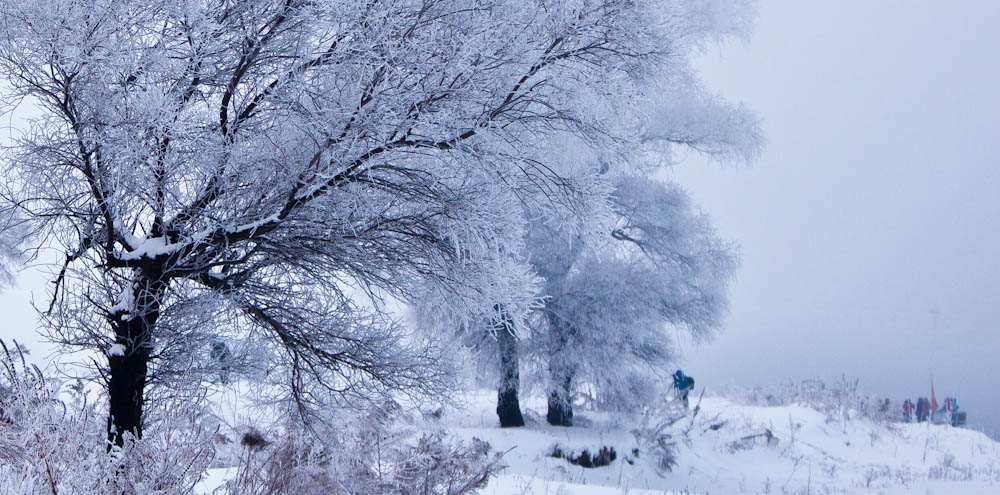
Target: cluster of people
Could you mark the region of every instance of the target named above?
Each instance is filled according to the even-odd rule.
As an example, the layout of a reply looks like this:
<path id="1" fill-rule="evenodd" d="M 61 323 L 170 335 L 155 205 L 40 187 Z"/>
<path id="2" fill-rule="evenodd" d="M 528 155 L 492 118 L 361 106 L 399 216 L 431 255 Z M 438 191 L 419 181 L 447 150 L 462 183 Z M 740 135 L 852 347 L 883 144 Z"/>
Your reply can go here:
<path id="1" fill-rule="evenodd" d="M 901 421 L 906 422 L 924 422 L 929 421 L 935 424 L 949 424 L 953 426 L 962 426 L 966 424 L 966 412 L 959 409 L 957 399 L 950 397 L 946 398 L 939 408 L 932 387 L 932 397 L 929 401 L 925 396 L 918 398 L 916 404 L 908 398 L 902 403 L 902 412 Z M 675 398 L 683 402 L 684 406 L 688 407 L 688 397 L 690 392 L 694 387 L 695 380 L 679 369 L 672 375 L 673 381 Z M 884 415 L 892 416 L 890 399 L 886 398 L 877 402 L 879 412 Z"/>
<path id="2" fill-rule="evenodd" d="M 945 399 L 942 405 L 939 408 L 935 399 L 928 400 L 927 398 L 920 397 L 915 404 L 908 398 L 902 403 L 902 418 L 904 422 L 923 422 L 928 421 L 938 424 L 950 424 L 953 426 L 961 426 L 966 424 L 966 412 L 959 410 L 957 399 L 949 397 Z"/>

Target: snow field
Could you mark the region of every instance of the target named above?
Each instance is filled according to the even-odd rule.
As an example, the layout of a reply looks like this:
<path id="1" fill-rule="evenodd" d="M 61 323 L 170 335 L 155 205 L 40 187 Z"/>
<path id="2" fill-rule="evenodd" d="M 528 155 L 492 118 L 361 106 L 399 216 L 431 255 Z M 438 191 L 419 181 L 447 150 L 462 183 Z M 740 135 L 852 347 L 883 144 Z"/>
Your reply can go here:
<path id="1" fill-rule="evenodd" d="M 544 400 L 528 400 L 523 404 L 529 424 L 525 428 L 501 429 L 496 426 L 494 393 L 480 392 L 469 396 L 468 410 L 446 419 L 459 437 L 484 439 L 502 453 L 509 468 L 483 491 L 489 495 L 528 494 L 581 494 L 585 495 L 659 493 L 760 494 L 778 493 L 949 494 L 1000 494 L 1000 451 L 997 444 L 981 432 L 941 425 L 884 423 L 855 418 L 851 412 L 834 419 L 806 406 L 747 406 L 719 397 L 705 397 L 695 418 L 685 417 L 666 430 L 677 444 L 677 466 L 661 475 L 654 457 L 633 430 L 595 413 L 581 412 L 581 425 L 570 428 L 552 427 L 544 423 Z M 556 443 L 563 447 L 595 451 L 602 446 L 614 447 L 619 457 L 608 466 L 588 469 L 546 455 Z M 768 430 L 773 434 L 769 443 L 765 434 Z M 630 455 L 637 447 L 639 456 Z"/>
<path id="2" fill-rule="evenodd" d="M 608 414 L 577 410 L 577 425 L 569 428 L 553 427 L 544 422 L 545 399 L 528 397 L 521 401 L 527 427 L 500 429 L 495 412 L 496 392 L 482 390 L 466 394 L 464 406 L 437 417 L 425 416 L 427 430 L 443 429 L 465 441 L 477 438 L 489 442 L 494 450 L 504 453 L 503 460 L 508 467 L 482 490 L 483 495 L 821 494 L 957 494 L 980 495 L 1000 493 L 1000 445 L 981 432 L 941 425 L 886 423 L 857 417 L 853 410 L 834 417 L 802 405 L 763 406 L 745 405 L 723 397 L 703 397 L 696 416 L 693 412 L 698 400 L 691 400 L 691 412 L 660 431 L 675 445 L 676 463 L 671 472 L 660 471 L 658 455 L 648 439 L 654 422 L 617 418 Z M 602 447 L 614 447 L 618 457 L 607 466 L 587 469 L 548 455 L 557 444 L 563 450 L 595 452 Z M 235 474 L 232 468 L 210 469 L 200 486 L 200 493 L 207 493 Z"/>

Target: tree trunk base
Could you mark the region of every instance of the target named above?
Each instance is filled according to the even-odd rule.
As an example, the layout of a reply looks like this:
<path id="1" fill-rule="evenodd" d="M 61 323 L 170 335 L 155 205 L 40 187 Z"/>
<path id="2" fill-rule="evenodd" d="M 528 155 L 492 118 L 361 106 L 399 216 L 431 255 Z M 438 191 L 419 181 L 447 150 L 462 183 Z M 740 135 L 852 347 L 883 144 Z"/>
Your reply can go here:
<path id="1" fill-rule="evenodd" d="M 143 432 L 142 417 L 144 402 L 144 392 L 146 377 L 148 369 L 148 353 L 144 348 L 130 352 L 127 356 L 110 356 L 109 361 L 109 373 L 110 379 L 108 385 L 109 400 L 108 437 L 109 445 L 123 446 L 126 432 L 130 433 L 137 439 L 141 438 Z"/>
<path id="2" fill-rule="evenodd" d="M 518 391 L 520 382 L 519 375 L 519 361 L 517 340 L 514 333 L 514 323 L 507 315 L 502 306 L 498 305 L 496 309 L 500 317 L 494 322 L 494 326 L 500 354 L 501 380 L 498 391 L 497 413 L 502 427 L 520 427 L 525 425 L 519 404 Z"/>
<path id="3" fill-rule="evenodd" d="M 547 414 L 546 418 L 549 424 L 555 426 L 561 426 L 568 427 L 573 426 L 573 415 L 572 406 L 552 393 L 549 397 Z"/>
<path id="4" fill-rule="evenodd" d="M 502 428 L 515 427 L 521 427 L 525 425 L 524 419 L 520 410 L 518 395 L 516 390 L 501 391 L 498 391 L 498 405 L 496 409 L 499 419 Z"/>

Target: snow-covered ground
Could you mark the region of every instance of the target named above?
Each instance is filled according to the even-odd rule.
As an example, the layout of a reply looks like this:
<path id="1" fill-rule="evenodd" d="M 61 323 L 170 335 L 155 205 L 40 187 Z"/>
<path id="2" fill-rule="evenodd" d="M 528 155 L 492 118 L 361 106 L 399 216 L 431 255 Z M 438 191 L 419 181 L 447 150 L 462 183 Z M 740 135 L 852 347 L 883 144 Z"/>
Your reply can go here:
<path id="1" fill-rule="evenodd" d="M 580 423 L 591 423 L 570 428 L 552 427 L 544 423 L 544 402 L 527 401 L 528 427 L 517 429 L 497 428 L 494 394 L 483 392 L 470 396 L 468 409 L 452 419 L 455 433 L 466 438 L 477 437 L 488 441 L 503 453 L 509 468 L 485 490 L 486 495 L 580 493 L 584 495 L 666 493 L 755 494 L 759 493 L 986 494 L 1000 494 L 1000 445 L 978 431 L 928 424 L 886 424 L 863 419 L 834 419 L 804 406 L 745 406 L 723 398 L 704 397 L 697 416 L 684 418 L 665 430 L 676 443 L 677 463 L 669 473 L 656 470 L 657 459 L 633 429 L 584 412 Z M 587 469 L 547 455 L 554 443 L 569 449 L 597 451 L 602 446 L 614 447 L 618 456 L 609 466 Z M 773 440 L 767 441 L 768 429 Z"/>
<path id="2" fill-rule="evenodd" d="M 544 422 L 544 399 L 528 399 L 522 403 L 528 425 L 523 428 L 499 429 L 495 411 L 495 392 L 481 391 L 468 394 L 464 408 L 443 414 L 438 424 L 462 439 L 478 438 L 489 442 L 503 457 L 508 468 L 482 491 L 487 495 L 750 494 L 1000 494 L 1000 445 L 978 431 L 939 425 L 888 423 L 853 417 L 853 412 L 831 416 L 801 405 L 767 406 L 744 405 L 721 397 L 704 397 L 697 414 L 693 414 L 697 399 L 692 400 L 690 412 L 667 427 L 650 420 L 647 424 L 624 423 L 605 415 L 578 410 L 578 425 L 570 428 L 552 427 Z M 557 444 L 564 451 L 596 453 L 602 447 L 615 448 L 616 459 L 604 467 L 584 468 L 548 455 Z M 673 445 L 676 463 L 669 472 L 660 469 L 660 445 Z M 228 475 L 227 470 L 213 470 L 203 486 L 216 486 Z"/>

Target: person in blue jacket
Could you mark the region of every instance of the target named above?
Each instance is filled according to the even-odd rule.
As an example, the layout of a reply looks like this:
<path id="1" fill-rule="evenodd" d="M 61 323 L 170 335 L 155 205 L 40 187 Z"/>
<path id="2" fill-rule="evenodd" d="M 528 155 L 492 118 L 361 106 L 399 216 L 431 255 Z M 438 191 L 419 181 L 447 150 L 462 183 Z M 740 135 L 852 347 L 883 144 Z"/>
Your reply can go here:
<path id="1" fill-rule="evenodd" d="M 695 382 L 693 378 L 684 374 L 682 370 L 678 369 L 673 375 L 674 385 L 677 396 L 683 400 L 685 407 L 688 407 L 688 396 L 691 390 L 693 390 Z"/>

